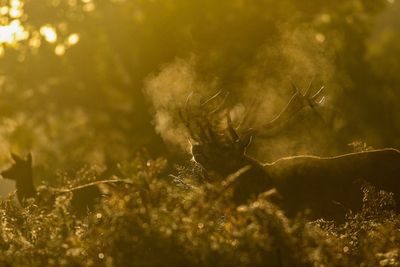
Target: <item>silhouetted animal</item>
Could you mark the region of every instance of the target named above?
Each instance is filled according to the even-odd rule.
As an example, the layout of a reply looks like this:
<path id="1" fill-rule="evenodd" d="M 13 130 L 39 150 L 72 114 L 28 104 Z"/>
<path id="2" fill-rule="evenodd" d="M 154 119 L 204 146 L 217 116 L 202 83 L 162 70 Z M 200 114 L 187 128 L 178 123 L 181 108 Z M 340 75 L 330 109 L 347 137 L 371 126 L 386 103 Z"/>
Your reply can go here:
<path id="1" fill-rule="evenodd" d="M 209 114 L 203 114 L 201 120 L 183 116 L 182 117 L 194 141 L 191 150 L 194 160 L 202 165 L 206 170 L 216 172 L 225 177 L 246 166 L 251 166 L 248 170 L 240 175 L 230 186 L 234 188 L 234 200 L 238 203 L 243 203 L 251 197 L 268 190 L 275 188 L 280 198 L 279 204 L 286 213 L 291 216 L 306 209 L 310 209 L 312 218 L 323 218 L 341 221 L 348 210 L 358 211 L 362 206 L 361 184 L 359 181 L 363 180 L 380 189 L 394 193 L 395 199 L 400 206 L 400 151 L 392 148 L 353 153 L 330 157 L 322 157 L 306 155 L 281 158 L 274 162 L 264 164 L 246 155 L 246 150 L 249 143 L 248 136 L 244 139 L 240 137 L 233 126 L 228 110 L 226 117 L 226 127 L 223 133 L 217 132 L 216 127 L 210 122 Z M 288 104 L 276 118 L 269 123 L 258 129 L 249 131 L 251 135 L 270 128 L 275 128 L 277 124 L 282 124 L 302 108 L 319 103 L 315 101 L 322 90 L 313 96 L 309 94 L 310 87 L 304 95 L 297 90 Z"/>
<path id="2" fill-rule="evenodd" d="M 243 164 L 251 166 L 250 170 L 235 181 L 235 201 L 242 202 L 252 196 L 272 188 L 276 189 L 281 198 L 279 203 L 289 216 L 294 215 L 298 212 L 309 209 L 313 218 L 319 217 L 341 221 L 348 210 L 359 211 L 362 206 L 362 199 L 361 184 L 365 181 L 379 189 L 394 193 L 394 200 L 400 204 L 400 151 L 389 148 L 341 155 L 333 157 L 301 156 L 286 157 L 271 163 L 262 164 L 244 155 Z"/>
<path id="3" fill-rule="evenodd" d="M 38 194 L 33 182 L 32 157 L 30 152 L 26 158 L 26 160 L 14 154 L 11 154 L 12 159 L 14 160 L 14 164 L 8 169 L 1 173 L 2 177 L 6 179 L 15 180 L 17 192 L 17 197 L 21 205 L 25 205 L 28 198 L 37 198 Z M 126 183 L 126 181 L 118 180 L 107 180 L 103 181 L 99 181 L 69 189 L 54 189 L 55 193 L 58 194 L 72 192 L 71 206 L 74 213 L 80 216 L 85 215 L 88 210 L 92 210 L 94 206 L 102 195 L 99 185 L 109 183 L 116 183 L 121 182 Z"/>

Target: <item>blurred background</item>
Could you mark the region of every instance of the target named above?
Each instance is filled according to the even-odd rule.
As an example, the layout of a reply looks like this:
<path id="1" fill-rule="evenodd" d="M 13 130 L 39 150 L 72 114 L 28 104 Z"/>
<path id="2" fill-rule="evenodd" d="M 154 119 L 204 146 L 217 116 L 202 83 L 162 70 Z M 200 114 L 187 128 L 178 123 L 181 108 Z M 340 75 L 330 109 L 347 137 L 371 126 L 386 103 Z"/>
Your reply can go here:
<path id="1" fill-rule="evenodd" d="M 0 168 L 10 164 L 9 151 L 24 155 L 32 150 L 35 167 L 43 173 L 91 165 L 104 169 L 127 159 L 144 150 L 153 157 L 164 156 L 172 163 L 187 159 L 187 135 L 177 113 L 191 92 L 203 99 L 220 90 L 230 92 L 229 100 L 235 110 L 248 110 L 252 106 L 257 106 L 249 113 L 253 126 L 267 122 L 284 107 L 292 95 L 291 82 L 304 90 L 313 78 L 315 89 L 325 85 L 325 102 L 316 111 L 305 110 L 299 114 L 281 131 L 265 137 L 255 137 L 249 153 L 261 161 L 270 161 L 283 156 L 308 153 L 319 155 L 334 155 L 351 151 L 355 146 L 400 148 L 400 2 L 393 0 L 342 0 L 332 1 L 310 0 L 102 0 L 0 0 Z M 9 186 L 2 184 L 1 192 L 9 191 Z"/>

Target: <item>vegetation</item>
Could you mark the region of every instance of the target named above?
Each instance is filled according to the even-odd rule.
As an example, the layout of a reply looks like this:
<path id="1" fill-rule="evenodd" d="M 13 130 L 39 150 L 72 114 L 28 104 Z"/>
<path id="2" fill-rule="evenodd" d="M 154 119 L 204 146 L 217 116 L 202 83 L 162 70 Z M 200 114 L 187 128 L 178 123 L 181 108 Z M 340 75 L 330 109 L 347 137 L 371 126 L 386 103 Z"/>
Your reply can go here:
<path id="1" fill-rule="evenodd" d="M 1 247 L 0 258 L 3 266 L 203 266 L 371 266 L 396 266 L 399 262 L 398 249 L 400 245 L 399 226 L 400 218 L 393 210 L 393 201 L 390 194 L 379 192 L 369 187 L 364 188 L 364 209 L 358 214 L 349 214 L 344 224 L 336 225 L 332 222 L 320 220 L 309 223 L 301 217 L 290 220 L 262 194 L 255 201 L 236 207 L 229 199 L 229 193 L 220 196 L 222 185 L 195 182 L 202 178 L 194 166 L 180 167 L 178 176 L 167 176 L 162 172 L 166 162 L 161 159 L 155 160 L 140 158 L 121 166 L 121 176 L 131 180 L 132 184 L 109 188 L 109 196 L 102 201 L 97 208 L 82 220 L 77 220 L 70 212 L 70 194 L 58 196 L 53 207 L 47 208 L 33 201 L 25 208 L 17 207 L 11 197 L 1 203 Z M 42 195 L 47 188 L 41 188 Z"/>
<path id="2" fill-rule="evenodd" d="M 0 203 L 0 266 L 400 266 L 400 221 L 393 195 L 368 185 L 361 186 L 363 210 L 348 213 L 343 223 L 323 220 L 309 221 L 306 213 L 290 219 L 271 199 L 271 192 L 267 191 L 246 203 L 236 204 L 226 184 L 245 170 L 234 167 L 222 176 L 191 160 L 195 140 L 184 121 L 203 120 L 197 111 L 183 113 L 189 95 L 194 107 L 221 91 L 231 112 L 233 125 L 239 125 L 246 118 L 238 132 L 244 134 L 270 120 L 285 104 L 292 94 L 292 83 L 304 89 L 312 78 L 316 86 L 325 86 L 323 105 L 299 112 L 277 131 L 256 133 L 247 153 L 261 162 L 272 162 L 282 157 L 303 154 L 330 156 L 373 148 L 400 147 L 400 89 L 399 27 L 400 2 L 393 0 L 348 0 L 332 1 L 310 0 L 47 0 L 0 0 L 0 170 L 4 172 L 11 164 L 10 152 L 23 156 L 32 151 L 34 187 L 38 195 L 21 206 L 16 199 L 15 187 L 1 180 L 0 191 L 5 197 Z M 120 179 L 125 183 L 106 183 L 99 187 L 104 196 L 85 216 L 77 216 L 73 211 L 74 192 L 67 190 L 96 181 Z M 218 167 L 233 159 L 216 146 L 210 146 L 208 165 Z"/>

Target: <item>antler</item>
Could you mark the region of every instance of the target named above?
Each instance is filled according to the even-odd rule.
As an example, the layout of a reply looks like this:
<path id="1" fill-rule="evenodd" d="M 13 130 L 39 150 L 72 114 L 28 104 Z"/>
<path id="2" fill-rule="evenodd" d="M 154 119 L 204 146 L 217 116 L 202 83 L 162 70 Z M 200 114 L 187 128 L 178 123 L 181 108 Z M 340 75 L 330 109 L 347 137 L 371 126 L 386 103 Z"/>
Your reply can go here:
<path id="1" fill-rule="evenodd" d="M 194 93 L 189 94 L 183 109 L 178 112 L 184 124 L 188 130 L 191 138 L 195 142 L 191 144 L 191 152 L 195 161 L 201 164 L 207 169 L 212 170 L 216 170 L 222 174 L 227 175 L 235 171 L 243 165 L 246 150 L 252 140 L 253 134 L 261 134 L 282 124 L 287 122 L 292 116 L 309 105 L 315 112 L 315 107 L 323 102 L 324 98 L 321 95 L 324 87 L 321 87 L 315 94 L 311 94 L 312 80 L 304 94 L 293 84 L 294 94 L 288 103 L 280 113 L 272 120 L 263 126 L 256 128 L 250 128 L 241 137 L 237 131 L 238 127 L 234 127 L 230 114 L 229 108 L 225 106 L 228 93 L 218 92 L 203 102 L 198 105 L 190 105 L 190 100 Z M 221 122 L 227 121 L 221 128 Z M 218 101 L 221 95 L 223 100 Z M 241 125 L 243 121 L 238 124 Z"/>
<path id="2" fill-rule="evenodd" d="M 218 128 L 215 121 L 218 121 L 218 114 L 217 113 L 223 109 L 226 100 L 228 96 L 228 92 L 224 94 L 222 101 L 216 102 L 219 96 L 223 94 L 222 90 L 221 90 L 202 103 L 198 105 L 190 105 L 190 100 L 193 96 L 193 92 L 190 93 L 187 98 L 183 110 L 179 110 L 179 115 L 186 128 L 188 129 L 191 139 L 199 143 L 214 143 L 217 141 L 218 135 L 215 128 Z M 212 109 L 211 111 L 209 110 L 208 105 L 210 105 Z"/>
<path id="3" fill-rule="evenodd" d="M 231 162 L 236 159 L 241 160 L 243 156 L 245 148 L 246 148 L 233 125 L 226 103 L 229 94 L 219 91 L 205 101 L 197 105 L 191 105 L 190 100 L 193 95 L 192 93 L 188 96 L 183 109 L 178 113 L 189 132 L 191 142 L 191 152 L 194 160 L 202 165 L 205 169 L 217 171 L 218 173 L 226 175 L 230 174 L 236 170 L 237 164 Z"/>
<path id="4" fill-rule="evenodd" d="M 257 134 L 266 134 L 273 129 L 277 129 L 278 128 L 289 121 L 293 116 L 304 108 L 309 107 L 320 117 L 320 114 L 317 112 L 316 107 L 323 104 L 325 98 L 322 94 L 325 86 L 321 86 L 318 91 L 312 94 L 312 88 L 313 80 L 311 80 L 308 87 L 304 93 L 292 82 L 292 87 L 294 91 L 294 94 L 284 108 L 270 121 L 262 126 L 250 129 L 247 133 L 252 135 Z"/>

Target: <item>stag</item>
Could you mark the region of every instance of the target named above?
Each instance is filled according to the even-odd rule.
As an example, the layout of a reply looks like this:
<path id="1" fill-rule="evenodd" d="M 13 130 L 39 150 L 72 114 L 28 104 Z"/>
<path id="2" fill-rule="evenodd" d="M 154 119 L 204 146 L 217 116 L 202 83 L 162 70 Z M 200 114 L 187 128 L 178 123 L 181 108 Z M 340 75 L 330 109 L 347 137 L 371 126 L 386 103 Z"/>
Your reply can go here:
<path id="1" fill-rule="evenodd" d="M 181 116 L 190 134 L 192 140 L 191 152 L 194 160 L 201 165 L 208 171 L 215 172 L 225 177 L 247 166 L 246 171 L 241 173 L 235 180 L 229 183 L 229 187 L 234 189 L 234 200 L 238 203 L 242 203 L 250 198 L 268 190 L 276 192 L 279 197 L 278 203 L 288 216 L 293 216 L 302 211 L 309 210 L 311 218 L 322 218 L 342 221 L 349 210 L 356 211 L 362 208 L 361 184 L 366 182 L 379 189 L 394 193 L 395 202 L 400 203 L 400 151 L 392 148 L 387 148 L 327 157 L 304 155 L 281 158 L 271 163 L 262 163 L 246 154 L 246 150 L 249 145 L 253 135 L 275 128 L 284 123 L 302 109 L 310 107 L 314 108 L 321 103 L 322 88 L 312 96 L 310 85 L 304 94 L 296 87 L 292 98 L 282 111 L 271 121 L 259 128 L 251 129 L 241 138 L 231 120 L 229 111 L 221 110 L 225 114 L 226 122 L 223 133 L 220 132 L 213 120 L 214 112 L 204 112 L 199 115 L 198 109 L 193 116 L 186 107 Z"/>
<path id="2" fill-rule="evenodd" d="M 14 164 L 6 170 L 5 170 L 0 174 L 3 178 L 15 181 L 17 197 L 19 202 L 22 206 L 26 205 L 28 199 L 38 199 L 38 192 L 34 185 L 33 180 L 32 155 L 29 153 L 25 159 L 11 153 Z M 103 195 L 100 186 L 105 184 L 128 183 L 128 181 L 115 179 L 113 180 L 103 180 L 67 189 L 53 189 L 55 194 L 61 194 L 72 193 L 71 206 L 71 211 L 78 216 L 86 215 L 88 211 L 93 210 L 94 207 Z"/>

